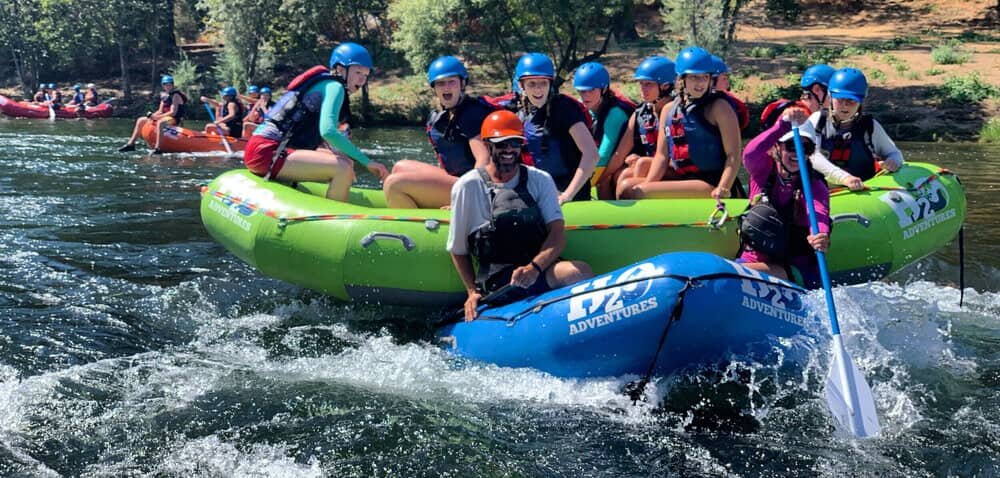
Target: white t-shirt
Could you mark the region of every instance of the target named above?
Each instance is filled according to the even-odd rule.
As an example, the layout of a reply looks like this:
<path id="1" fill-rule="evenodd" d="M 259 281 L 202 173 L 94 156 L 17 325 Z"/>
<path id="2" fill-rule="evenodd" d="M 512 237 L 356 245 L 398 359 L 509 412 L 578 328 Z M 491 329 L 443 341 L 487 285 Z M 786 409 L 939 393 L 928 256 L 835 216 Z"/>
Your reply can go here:
<path id="1" fill-rule="evenodd" d="M 904 162 L 902 154 L 877 120 L 873 119 L 873 128 L 871 138 L 871 143 L 875 154 L 884 161 L 891 163 L 897 167 L 901 166 Z M 816 154 L 817 158 L 810 158 L 814 168 L 833 182 L 840 184 L 851 174 L 830 162 L 823 154 Z M 831 138 L 838 132 L 832 121 L 832 113 L 827 120 L 823 131 L 816 131 L 823 138 Z M 817 111 L 810 116 L 808 120 L 815 129 L 818 125 L 822 112 Z"/>
<path id="2" fill-rule="evenodd" d="M 486 184 L 482 179 L 478 170 L 473 169 L 461 176 L 454 185 L 451 191 L 451 221 L 446 250 L 457 255 L 469 255 L 468 237 L 471 233 L 490 223 L 492 209 Z M 543 219 L 546 224 L 563 219 L 561 208 L 558 201 L 558 190 L 549 174 L 533 167 L 527 166 L 528 175 L 527 186 L 528 191 L 537 203 Z M 514 189 L 520 179 L 520 168 L 511 180 L 498 186 L 504 189 Z"/>

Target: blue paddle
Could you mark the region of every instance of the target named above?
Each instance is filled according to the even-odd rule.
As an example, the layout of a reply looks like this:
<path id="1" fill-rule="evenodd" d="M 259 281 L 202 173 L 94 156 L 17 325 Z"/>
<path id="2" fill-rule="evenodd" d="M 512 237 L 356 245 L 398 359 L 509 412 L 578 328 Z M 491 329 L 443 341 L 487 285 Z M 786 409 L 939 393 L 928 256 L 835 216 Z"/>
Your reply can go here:
<path id="1" fill-rule="evenodd" d="M 226 136 L 218 125 L 214 125 L 224 145 L 228 155 L 233 155 L 233 151 L 229 143 L 226 138 Z M 213 124 L 216 120 L 215 115 L 211 107 L 207 103 L 203 103 L 203 105 L 208 112 L 210 118 Z"/>
<path id="2" fill-rule="evenodd" d="M 841 337 L 831 285 L 824 252 L 816 250 L 816 254 L 823 287 L 825 292 L 833 344 L 833 360 L 826 384 L 826 398 L 832 414 L 839 423 L 850 431 L 854 436 L 862 438 L 875 436 L 881 431 L 871 390 L 863 375 L 859 371 L 845 348 Z M 805 156 L 798 126 L 793 124 L 792 130 L 802 184 L 811 230 L 814 234 L 819 231 Z"/>

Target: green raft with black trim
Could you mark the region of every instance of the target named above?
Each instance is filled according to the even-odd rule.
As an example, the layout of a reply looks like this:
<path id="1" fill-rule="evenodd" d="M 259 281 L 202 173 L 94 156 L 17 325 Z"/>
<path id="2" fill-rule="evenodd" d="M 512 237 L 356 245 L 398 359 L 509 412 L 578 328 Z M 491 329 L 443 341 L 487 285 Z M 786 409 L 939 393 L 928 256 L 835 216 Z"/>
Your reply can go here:
<path id="1" fill-rule="evenodd" d="M 463 302 L 464 289 L 445 248 L 450 213 L 446 210 L 387 209 L 381 190 L 352 189 L 348 203 L 325 199 L 326 183 L 300 183 L 295 187 L 262 179 L 244 169 L 225 172 L 202 189 L 201 216 L 207 231 L 225 248 L 266 275 L 333 296 L 337 299 L 438 307 Z M 867 181 L 867 191 L 832 190 L 831 201 L 834 228 L 827 257 L 834 282 L 846 284 L 877 280 L 943 247 L 957 235 L 967 213 L 964 188 L 953 173 L 930 164 L 910 163 L 895 173 L 879 175 Z M 723 219 L 712 199 L 661 199 L 657 200 L 572 202 L 564 205 L 568 242 L 561 257 L 588 261 L 597 275 L 665 252 L 703 250 L 731 259 L 738 254 L 737 215 L 746 209 L 747 200 L 726 200 L 725 207 L 735 214 Z"/>

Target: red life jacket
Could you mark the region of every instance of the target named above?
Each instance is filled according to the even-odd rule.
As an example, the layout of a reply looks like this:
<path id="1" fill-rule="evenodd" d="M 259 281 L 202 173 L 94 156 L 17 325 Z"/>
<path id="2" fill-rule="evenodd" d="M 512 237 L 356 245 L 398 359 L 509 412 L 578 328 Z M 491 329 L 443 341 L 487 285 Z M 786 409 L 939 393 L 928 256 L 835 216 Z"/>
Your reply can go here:
<path id="1" fill-rule="evenodd" d="M 733 108 L 737 116 L 741 130 L 746 129 L 749 125 L 749 110 L 745 102 L 744 102 L 728 91 L 722 91 L 722 92 L 727 100 Z"/>
<path id="2" fill-rule="evenodd" d="M 762 112 L 760 118 L 760 126 L 761 132 L 768 129 L 776 123 L 786 109 L 793 106 L 802 108 L 810 114 L 812 113 L 807 104 L 803 101 L 799 100 L 795 101 L 782 98 L 769 103 Z"/>

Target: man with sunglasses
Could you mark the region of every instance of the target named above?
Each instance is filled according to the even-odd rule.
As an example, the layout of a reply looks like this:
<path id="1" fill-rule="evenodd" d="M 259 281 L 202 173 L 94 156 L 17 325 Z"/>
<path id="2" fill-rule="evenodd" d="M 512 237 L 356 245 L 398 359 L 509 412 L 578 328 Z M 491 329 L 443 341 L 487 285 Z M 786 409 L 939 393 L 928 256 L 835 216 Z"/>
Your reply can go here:
<path id="1" fill-rule="evenodd" d="M 490 114 L 483 122 L 480 133 L 489 151 L 490 159 L 486 166 L 469 171 L 460 177 L 451 190 L 451 218 L 447 248 L 469 295 L 465 303 L 465 318 L 469 321 L 475 319 L 480 298 L 509 285 L 514 286 L 513 292 L 504 294 L 503 301 L 509 302 L 574 283 L 593 276 L 590 267 L 584 262 L 559 260 L 559 256 L 565 245 L 564 222 L 558 198 L 559 192 L 551 176 L 543 171 L 523 164 L 521 160 L 525 141 L 523 124 L 513 112 L 502 110 Z M 472 256 L 478 262 L 478 271 L 473 268 Z"/>
<path id="2" fill-rule="evenodd" d="M 808 112 L 801 108 L 793 107 L 785 110 L 780 120 L 748 143 L 743 156 L 744 165 L 749 173 L 751 206 L 741 217 L 740 230 L 741 253 L 739 261 L 748 267 L 766 272 L 772 275 L 795 282 L 807 288 L 821 288 L 818 265 L 814 251 L 825 251 L 830 245 L 831 220 L 829 212 L 829 190 L 821 175 L 810 167 L 810 171 L 800 171 L 791 126 L 798 123 L 805 154 L 810 165 L 820 153 L 816 149 L 817 136 L 808 120 Z M 802 193 L 802 174 L 810 181 L 819 231 L 810 231 L 805 199 Z"/>

